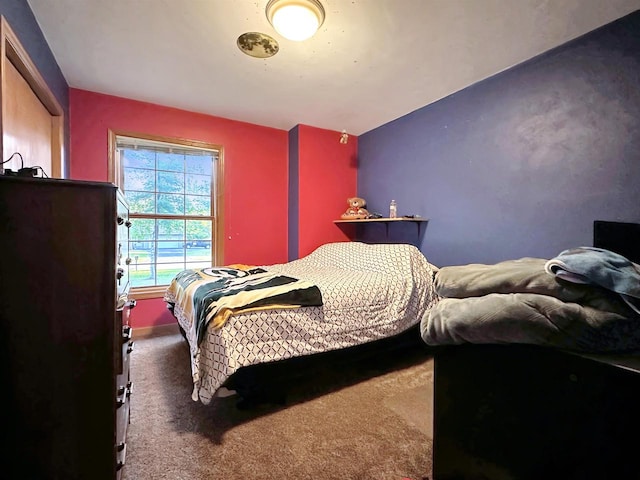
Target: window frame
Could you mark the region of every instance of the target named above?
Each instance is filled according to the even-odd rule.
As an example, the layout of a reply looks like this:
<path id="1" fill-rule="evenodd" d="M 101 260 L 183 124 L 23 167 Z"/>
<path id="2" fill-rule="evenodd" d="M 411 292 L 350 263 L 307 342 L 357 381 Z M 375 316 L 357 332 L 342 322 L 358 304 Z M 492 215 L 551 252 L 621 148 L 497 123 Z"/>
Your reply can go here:
<path id="1" fill-rule="evenodd" d="M 124 179 L 124 173 L 117 150 L 117 137 L 121 136 L 178 146 L 217 151 L 218 155 L 213 167 L 212 190 L 211 194 L 212 240 L 211 252 L 212 256 L 212 265 L 217 265 L 221 263 L 224 255 L 223 243 L 224 235 L 224 159 L 224 151 L 221 145 L 205 142 L 185 139 L 108 129 L 108 181 L 114 184 L 122 191 L 126 199 L 126 193 L 123 189 Z M 131 295 L 136 299 L 159 298 L 163 297 L 167 287 L 155 285 L 131 288 Z M 137 218 L 146 218 L 161 219 L 169 217 L 164 214 L 143 214 L 135 215 L 129 214 L 133 222 Z M 190 215 L 171 215 L 170 219 L 191 219 Z"/>

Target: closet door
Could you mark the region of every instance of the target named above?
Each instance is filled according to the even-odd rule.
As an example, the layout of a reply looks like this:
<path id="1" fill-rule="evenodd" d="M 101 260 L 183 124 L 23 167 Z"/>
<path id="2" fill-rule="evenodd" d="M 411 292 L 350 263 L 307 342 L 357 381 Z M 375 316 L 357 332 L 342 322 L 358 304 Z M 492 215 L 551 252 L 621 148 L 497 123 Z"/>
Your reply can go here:
<path id="1" fill-rule="evenodd" d="M 64 176 L 63 160 L 64 128 L 64 111 L 40 74 L 4 17 L 0 17 L 0 37 L 2 43 L 0 65 L 2 91 L 0 96 L 2 103 L 0 124 L 3 161 L 16 152 L 20 153 L 10 161 L 0 166 L 0 173 L 7 168 L 17 172 L 22 167 L 41 167 L 45 174 L 38 170 L 38 176 L 44 176 L 60 178 Z"/>

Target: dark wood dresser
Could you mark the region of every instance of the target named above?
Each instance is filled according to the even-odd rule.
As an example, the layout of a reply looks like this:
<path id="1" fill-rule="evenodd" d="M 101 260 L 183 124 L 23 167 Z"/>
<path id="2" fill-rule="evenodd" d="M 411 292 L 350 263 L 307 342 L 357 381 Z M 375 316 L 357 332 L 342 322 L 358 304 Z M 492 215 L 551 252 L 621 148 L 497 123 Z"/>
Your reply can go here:
<path id="1" fill-rule="evenodd" d="M 131 386 L 129 378 L 129 355 L 133 344 L 128 320 L 132 302 L 128 301 L 129 280 L 128 273 L 128 207 L 118 189 L 109 183 L 0 176 L 0 317 L 2 352 L 3 425 L 2 478 L 66 479 L 118 479 L 125 460 Z"/>

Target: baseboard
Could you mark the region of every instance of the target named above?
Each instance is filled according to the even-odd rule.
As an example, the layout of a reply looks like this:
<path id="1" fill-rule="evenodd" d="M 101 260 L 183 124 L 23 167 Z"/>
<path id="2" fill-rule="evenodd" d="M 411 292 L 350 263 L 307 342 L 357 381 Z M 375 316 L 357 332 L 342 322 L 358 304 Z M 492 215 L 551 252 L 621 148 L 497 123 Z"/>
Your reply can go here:
<path id="1" fill-rule="evenodd" d="M 167 335 L 171 335 L 179 333 L 179 327 L 176 321 L 176 323 L 146 327 L 133 328 L 132 335 L 134 339 L 141 339 L 154 337 Z"/>

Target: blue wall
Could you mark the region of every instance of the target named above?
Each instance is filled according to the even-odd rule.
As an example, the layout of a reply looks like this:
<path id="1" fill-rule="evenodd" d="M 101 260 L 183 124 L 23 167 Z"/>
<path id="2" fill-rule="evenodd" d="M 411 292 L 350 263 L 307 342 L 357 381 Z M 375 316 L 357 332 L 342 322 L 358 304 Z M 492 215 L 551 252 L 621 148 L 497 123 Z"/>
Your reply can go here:
<path id="1" fill-rule="evenodd" d="M 69 172 L 69 110 L 68 85 L 26 0 L 0 0 L 0 13 L 7 21 L 31 59 L 64 110 L 65 118 L 65 171 Z"/>
<path id="2" fill-rule="evenodd" d="M 289 167 L 288 176 L 288 260 L 290 261 L 298 258 L 299 252 L 299 191 L 298 187 L 299 177 L 299 125 L 288 131 L 288 140 L 289 144 L 288 151 L 288 161 Z"/>
<path id="3" fill-rule="evenodd" d="M 417 214 L 431 219 L 419 246 L 431 262 L 440 266 L 477 262 L 488 263 L 527 256 L 550 258 L 566 248 L 592 244 L 592 226 L 594 219 L 640 222 L 640 10 L 632 14 L 502 73 L 364 134 L 359 139 L 358 194 L 366 199 L 370 209 L 388 215 L 388 205 L 392 197 L 398 201 L 398 215 Z"/>

